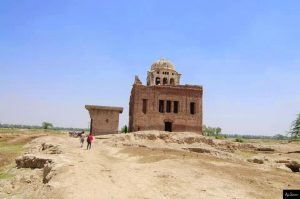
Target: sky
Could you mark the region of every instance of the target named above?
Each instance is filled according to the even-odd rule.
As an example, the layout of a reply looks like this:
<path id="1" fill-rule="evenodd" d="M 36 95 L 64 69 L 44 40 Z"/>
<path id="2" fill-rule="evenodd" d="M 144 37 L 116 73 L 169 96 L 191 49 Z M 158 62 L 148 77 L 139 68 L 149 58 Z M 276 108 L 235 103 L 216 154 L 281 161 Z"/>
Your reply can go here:
<path id="1" fill-rule="evenodd" d="M 259 135 L 285 134 L 290 128 L 292 122 L 300 111 L 300 0 L 210 0 L 180 1 L 138 0 L 108 1 L 53 0 L 49 1 L 31 0 L 0 0 L 0 123 L 39 125 L 44 121 L 52 122 L 55 126 L 89 128 L 89 115 L 84 106 L 88 104 L 124 107 L 124 111 L 120 116 L 120 127 L 128 123 L 128 110 L 130 91 L 136 74 L 145 85 L 147 72 L 152 63 L 162 57 L 171 61 L 178 72 L 182 74 L 181 84 L 194 84 L 203 86 L 204 125 L 219 126 L 224 133 L 233 133 Z"/>

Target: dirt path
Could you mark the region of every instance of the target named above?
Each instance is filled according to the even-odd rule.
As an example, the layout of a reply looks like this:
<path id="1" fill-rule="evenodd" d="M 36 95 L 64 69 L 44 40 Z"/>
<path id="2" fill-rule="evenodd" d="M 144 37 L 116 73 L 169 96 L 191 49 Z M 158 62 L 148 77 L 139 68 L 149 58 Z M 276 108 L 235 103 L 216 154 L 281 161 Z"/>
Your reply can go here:
<path id="1" fill-rule="evenodd" d="M 158 139 L 142 141 L 135 138 L 125 142 L 123 138 L 115 140 L 113 136 L 108 139 L 96 139 L 93 143 L 92 149 L 88 150 L 79 147 L 79 139 L 67 137 L 48 136 L 38 138 L 31 143 L 30 153 L 45 156 L 54 160 L 55 164 L 52 172 L 55 174 L 47 184 L 42 184 L 43 169 L 16 169 L 16 178 L 2 189 L 0 184 L 0 198 L 51 198 L 76 199 L 87 198 L 91 199 L 108 198 L 185 198 L 258 198 L 282 198 L 282 189 L 300 189 L 300 174 L 274 168 L 266 164 L 256 164 L 234 158 L 218 158 L 210 154 L 201 154 L 179 149 L 186 145 L 174 143 L 167 144 Z M 42 143 L 57 145 L 62 152 L 58 154 L 50 154 L 40 149 Z M 204 143 L 196 143 L 192 146 L 204 147 Z M 293 154 L 289 157 L 297 158 L 300 154 Z M 271 153 L 269 157 L 276 155 Z"/>
<path id="2" fill-rule="evenodd" d="M 63 172 L 53 178 L 50 183 L 54 188 L 54 198 L 154 198 L 281 198 L 282 189 L 300 187 L 300 182 L 299 175 L 282 171 L 272 170 L 247 163 L 227 161 L 204 155 L 190 155 L 186 153 L 178 151 L 171 151 L 160 149 L 136 148 L 127 147 L 123 148 L 112 147 L 103 143 L 105 140 L 96 140 L 93 144 L 92 150 L 88 150 L 78 147 L 78 140 L 68 138 L 66 144 L 64 149 L 66 154 L 69 158 L 70 162 Z"/>

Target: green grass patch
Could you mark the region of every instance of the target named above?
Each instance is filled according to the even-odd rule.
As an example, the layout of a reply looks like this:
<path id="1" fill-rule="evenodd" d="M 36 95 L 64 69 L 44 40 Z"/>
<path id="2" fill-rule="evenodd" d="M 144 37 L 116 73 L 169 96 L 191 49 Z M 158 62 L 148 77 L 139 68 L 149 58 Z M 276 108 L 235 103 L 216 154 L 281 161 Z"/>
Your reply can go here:
<path id="1" fill-rule="evenodd" d="M 16 175 L 8 172 L 0 172 L 0 180 L 4 180 L 9 179 L 15 176 Z"/>
<path id="2" fill-rule="evenodd" d="M 5 142 L 0 142 L 0 153 L 4 154 L 11 153 L 20 153 L 23 149 L 24 144 L 8 144 Z"/>
<path id="3" fill-rule="evenodd" d="M 14 162 L 15 158 L 23 152 L 24 148 L 23 149 L 24 144 L 9 144 L 4 141 L 3 141 L 1 142 L 0 143 L 0 168 L 9 164 L 13 162 Z"/>
<path id="4" fill-rule="evenodd" d="M 42 129 L 27 129 L 5 128 L 0 128 L 0 168 L 3 168 L 8 165 L 13 163 L 14 162 L 16 157 L 23 153 L 24 149 L 25 150 L 24 146 L 33 139 L 37 138 L 37 137 L 49 135 L 54 136 L 65 136 L 67 135 L 66 131 L 49 129 L 46 130 Z"/>
<path id="5" fill-rule="evenodd" d="M 67 131 L 60 130 L 48 129 L 26 129 L 10 128 L 0 128 L 0 135 L 3 134 L 24 134 L 22 133 L 31 134 L 63 134 L 67 132 Z"/>

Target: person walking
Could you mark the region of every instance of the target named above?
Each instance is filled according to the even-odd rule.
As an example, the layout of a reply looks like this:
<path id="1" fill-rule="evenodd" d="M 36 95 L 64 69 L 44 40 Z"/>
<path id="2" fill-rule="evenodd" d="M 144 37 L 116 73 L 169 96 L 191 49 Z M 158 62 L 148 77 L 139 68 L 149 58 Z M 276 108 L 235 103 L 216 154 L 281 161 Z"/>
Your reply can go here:
<path id="1" fill-rule="evenodd" d="M 84 137 L 84 133 L 80 135 L 80 139 L 81 149 L 83 147 L 84 141 L 85 137 L 84 139 L 85 135 Z"/>
<path id="2" fill-rule="evenodd" d="M 93 137 L 91 132 L 87 138 L 87 150 L 91 149 L 91 144 L 93 140 Z"/>

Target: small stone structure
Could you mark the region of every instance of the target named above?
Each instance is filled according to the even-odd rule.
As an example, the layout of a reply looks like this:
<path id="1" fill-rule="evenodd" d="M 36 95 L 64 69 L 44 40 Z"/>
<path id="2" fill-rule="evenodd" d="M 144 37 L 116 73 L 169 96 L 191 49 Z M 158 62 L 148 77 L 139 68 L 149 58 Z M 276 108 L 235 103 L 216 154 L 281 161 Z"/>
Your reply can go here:
<path id="1" fill-rule="evenodd" d="M 123 112 L 123 108 L 121 107 L 112 107 L 104 106 L 86 105 L 85 107 L 89 112 L 91 120 L 90 125 L 90 132 L 94 135 L 96 135 L 113 134 L 118 132 L 119 118 L 119 114 Z"/>
<path id="2" fill-rule="evenodd" d="M 175 69 L 173 65 L 169 60 L 161 59 L 152 64 L 150 70 L 147 75 L 147 85 L 143 85 L 137 76 L 135 77 L 135 81 L 132 87 L 129 106 L 129 132 L 144 130 L 179 131 L 183 131 L 196 132 L 202 134 L 202 100 L 203 90 L 202 86 L 196 85 L 180 85 L 180 79 L 181 75 Z"/>

